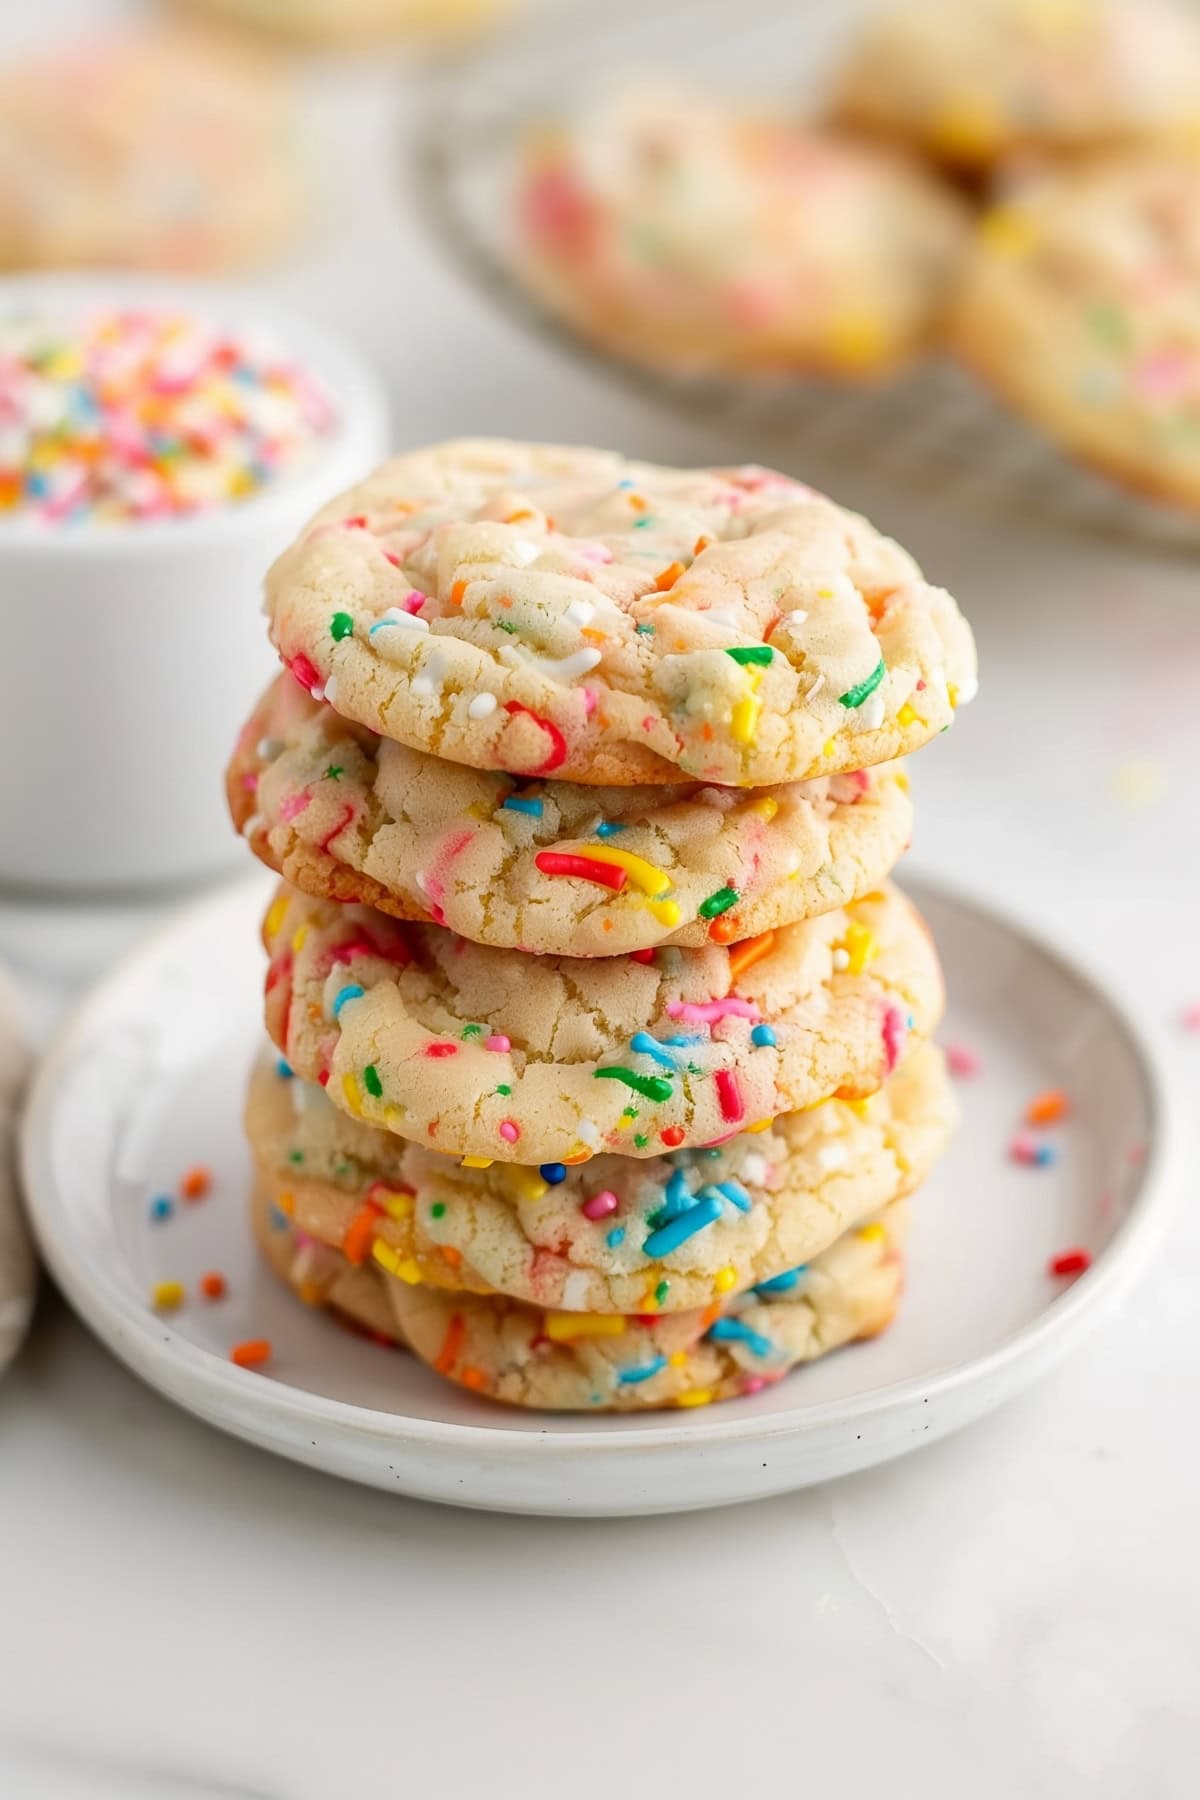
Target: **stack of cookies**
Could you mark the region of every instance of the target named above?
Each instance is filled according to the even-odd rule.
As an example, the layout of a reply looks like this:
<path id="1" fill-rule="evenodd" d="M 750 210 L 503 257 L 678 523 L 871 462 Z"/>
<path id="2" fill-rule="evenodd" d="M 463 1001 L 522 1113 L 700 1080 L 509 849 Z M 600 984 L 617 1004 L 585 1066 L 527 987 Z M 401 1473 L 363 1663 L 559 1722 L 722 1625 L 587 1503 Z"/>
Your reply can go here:
<path id="1" fill-rule="evenodd" d="M 594 1410 L 694 1405 L 758 1390 L 796 1365 L 887 1325 L 901 1289 L 908 1200 L 943 1147 L 953 1117 L 940 1055 L 929 1040 L 942 1006 L 940 967 L 921 920 L 886 878 L 910 837 L 908 781 L 898 758 L 946 728 L 975 687 L 973 641 L 953 601 L 866 523 L 789 478 L 755 467 L 676 472 L 589 450 L 468 441 L 397 458 L 322 513 L 267 578 L 270 631 L 285 668 L 246 727 L 229 772 L 230 807 L 253 851 L 283 878 L 266 918 L 268 1028 L 276 1049 L 253 1073 L 246 1118 L 258 1177 L 253 1216 L 265 1254 L 307 1302 L 328 1304 L 465 1386 L 515 1405 Z"/>

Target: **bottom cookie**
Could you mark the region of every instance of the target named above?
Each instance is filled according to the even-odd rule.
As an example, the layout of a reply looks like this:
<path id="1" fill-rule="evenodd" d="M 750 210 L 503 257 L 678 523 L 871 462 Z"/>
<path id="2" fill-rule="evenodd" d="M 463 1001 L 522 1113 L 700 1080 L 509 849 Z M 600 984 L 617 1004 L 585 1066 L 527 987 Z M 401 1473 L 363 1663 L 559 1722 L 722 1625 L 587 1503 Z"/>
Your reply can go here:
<path id="1" fill-rule="evenodd" d="M 903 1282 L 903 1249 L 908 1227 L 908 1203 L 896 1200 L 875 1219 L 848 1232 L 806 1267 L 705 1309 L 666 1315 L 596 1315 L 550 1312 L 496 1296 L 479 1296 L 410 1285 L 374 1263 L 353 1267 L 342 1254 L 297 1231 L 273 1203 L 268 1187 L 258 1186 L 251 1206 L 256 1237 L 272 1267 L 307 1303 L 326 1305 L 372 1335 L 407 1345 L 422 1361 L 460 1385 L 508 1404 L 548 1410 L 625 1411 L 696 1405 L 756 1392 L 794 1368 L 853 1341 L 878 1335 L 892 1321 Z"/>

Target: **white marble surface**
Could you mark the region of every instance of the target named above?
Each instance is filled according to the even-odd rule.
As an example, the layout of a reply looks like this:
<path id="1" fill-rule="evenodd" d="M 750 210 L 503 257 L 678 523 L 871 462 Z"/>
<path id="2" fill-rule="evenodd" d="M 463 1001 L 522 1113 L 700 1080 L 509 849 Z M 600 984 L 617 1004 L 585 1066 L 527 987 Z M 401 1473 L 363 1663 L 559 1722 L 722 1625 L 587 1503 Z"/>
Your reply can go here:
<path id="1" fill-rule="evenodd" d="M 885 1791 L 990 1800 L 1191 1800 L 1200 1787 L 1200 1459 L 1196 1431 L 1200 1240 L 1191 1167 L 1168 1248 L 1121 1317 L 1035 1393 L 955 1440 L 835 1487 L 716 1514 L 581 1524 L 439 1511 L 309 1474 L 212 1433 L 139 1387 L 47 1294 L 29 1348 L 0 1390 L 0 1793 L 12 1800 L 207 1800 L 229 1795 L 324 1800 L 343 1795 L 570 1796 L 811 1792 L 825 1800 L 872 1800 Z M 985 690 L 953 735 L 919 759 L 919 853 L 923 864 L 1009 904 L 1105 965 L 1193 1097 L 1200 1086 L 1200 1034 L 1181 1029 L 1182 1007 L 1200 998 L 1198 809 L 1200 602 L 1196 571 L 1001 535 L 886 495 L 860 498 L 959 593 L 979 629 Z M 389 196 L 383 78 L 360 67 L 323 84 L 313 102 L 332 141 L 325 177 L 334 189 L 360 152 L 377 163 L 359 206 L 288 279 L 289 297 L 356 331 L 389 380 L 404 441 L 471 429 L 564 434 L 685 460 L 724 452 L 713 439 L 652 414 L 539 349 L 457 286 Z M 0 954 L 15 965 L 40 1030 L 162 905 L 66 909 L 11 902 L 0 907 Z M 41 18 L 97 11 L 55 0 Z"/>

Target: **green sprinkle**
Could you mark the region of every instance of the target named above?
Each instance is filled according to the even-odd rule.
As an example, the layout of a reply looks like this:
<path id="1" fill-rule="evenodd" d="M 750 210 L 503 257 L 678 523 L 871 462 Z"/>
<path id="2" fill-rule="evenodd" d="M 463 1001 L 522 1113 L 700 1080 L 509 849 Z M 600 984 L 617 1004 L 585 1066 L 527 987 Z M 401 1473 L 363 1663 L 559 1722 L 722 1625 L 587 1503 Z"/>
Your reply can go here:
<path id="1" fill-rule="evenodd" d="M 298 1165 L 304 1163 L 304 1153 L 297 1148 L 289 1152 L 288 1161 L 294 1165 Z"/>
<path id="2" fill-rule="evenodd" d="M 495 1094 L 507 1097 L 511 1095 L 512 1089 L 510 1085 L 506 1084 L 501 1084 L 494 1090 Z"/>
<path id="3" fill-rule="evenodd" d="M 508 634 L 513 635 L 517 635 L 517 627 L 508 621 L 498 619 L 491 621 L 495 626 Z"/>
<path id="4" fill-rule="evenodd" d="M 431 1217 L 438 1219 L 444 1216 L 446 1209 L 445 1203 L 441 1202 L 434 1202 L 430 1208 L 430 1213 Z"/>
<path id="5" fill-rule="evenodd" d="M 655 635 L 655 627 L 652 623 L 644 622 L 636 625 L 635 630 L 638 634 L 651 635 Z"/>
<path id="6" fill-rule="evenodd" d="M 465 1026 L 461 1035 L 463 1039 L 475 1038 L 480 1036 L 482 1031 L 482 1026 L 477 1023 L 471 1023 Z"/>
<path id="7" fill-rule="evenodd" d="M 325 779 L 337 782 L 341 777 L 344 771 L 342 766 L 336 765 L 329 765 L 324 772 Z"/>
<path id="8" fill-rule="evenodd" d="M 839 696 L 839 703 L 848 709 L 855 709 L 861 706 L 875 691 L 882 681 L 886 672 L 885 660 L 881 656 L 874 670 L 866 679 Z"/>
<path id="9" fill-rule="evenodd" d="M 1128 316 L 1120 309 L 1108 302 L 1101 302 L 1091 307 L 1086 315 L 1088 328 L 1092 336 L 1105 347 L 1118 351 L 1126 350 L 1130 346 L 1131 336 Z"/>
<path id="10" fill-rule="evenodd" d="M 738 903 L 740 896 L 737 890 L 729 886 L 725 886 L 711 895 L 701 903 L 698 909 L 699 915 L 706 919 L 716 918 L 730 909 Z"/>
<path id="11" fill-rule="evenodd" d="M 330 621 L 330 632 L 333 639 L 339 641 L 353 634 L 354 626 L 354 621 L 351 615 L 345 612 L 341 611 L 334 613 Z"/>
<path id="12" fill-rule="evenodd" d="M 669 1282 L 663 1279 L 657 1286 L 655 1290 L 655 1297 L 656 1303 L 660 1306 L 663 1304 L 669 1292 Z"/>
<path id="13" fill-rule="evenodd" d="M 740 665 L 750 665 L 767 666 L 772 662 L 774 653 L 772 647 L 765 645 L 752 645 L 750 646 L 737 646 L 726 649 L 726 654 Z"/>
<path id="14" fill-rule="evenodd" d="M 641 1149 L 647 1146 L 649 1139 L 645 1134 L 635 1134 L 634 1143 L 637 1148 Z"/>
<path id="15" fill-rule="evenodd" d="M 365 1067 L 362 1073 L 362 1082 L 367 1092 L 373 1097 L 378 1098 L 382 1096 L 382 1084 L 376 1066 L 372 1064 Z"/>
<path id="16" fill-rule="evenodd" d="M 638 1109 L 634 1106 L 630 1105 L 623 1109 L 622 1118 L 632 1121 L 638 1117 Z"/>
<path id="17" fill-rule="evenodd" d="M 646 1076 L 622 1067 L 610 1067 L 594 1070 L 594 1078 L 619 1080 L 648 1099 L 659 1102 L 669 1100 L 672 1096 L 672 1087 L 667 1079 L 655 1076 Z"/>

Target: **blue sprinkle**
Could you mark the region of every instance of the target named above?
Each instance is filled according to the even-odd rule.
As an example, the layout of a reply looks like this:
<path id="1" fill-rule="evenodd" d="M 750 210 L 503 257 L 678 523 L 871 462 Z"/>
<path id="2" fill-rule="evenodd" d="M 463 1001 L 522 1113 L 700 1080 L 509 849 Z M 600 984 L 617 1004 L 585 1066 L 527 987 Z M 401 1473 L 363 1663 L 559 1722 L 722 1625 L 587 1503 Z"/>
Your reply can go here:
<path id="1" fill-rule="evenodd" d="M 540 818 L 543 813 L 543 801 L 539 798 L 527 798 L 510 796 L 503 802 L 502 810 L 510 810 Z"/>
<path id="2" fill-rule="evenodd" d="M 655 1259 L 669 1254 L 701 1230 L 716 1222 L 722 1216 L 723 1208 L 719 1195 L 708 1194 L 652 1232 L 643 1242 L 643 1254 Z"/>
<path id="3" fill-rule="evenodd" d="M 675 1047 L 686 1047 L 706 1040 L 706 1035 L 702 1033 L 684 1033 L 673 1035 L 661 1041 L 667 1045 Z"/>
<path id="4" fill-rule="evenodd" d="M 601 820 L 595 828 L 595 834 L 603 839 L 620 833 L 627 829 L 626 824 Z"/>
<path id="5" fill-rule="evenodd" d="M 664 1049 L 660 1042 L 645 1031 L 638 1031 L 629 1042 L 632 1052 L 647 1055 L 662 1066 L 673 1071 L 678 1067 L 677 1059 Z"/>
<path id="6" fill-rule="evenodd" d="M 647 635 L 654 635 L 655 628 L 653 624 L 643 622 L 636 625 L 635 630 L 638 634 Z M 641 523 L 640 520 L 635 523 Z"/>
<path id="7" fill-rule="evenodd" d="M 540 1175 L 550 1186 L 556 1186 L 565 1181 L 567 1172 L 565 1166 L 560 1163 L 548 1163 L 540 1166 Z"/>
<path id="8" fill-rule="evenodd" d="M 364 991 L 361 985 L 352 983 L 342 987 L 335 997 L 332 1006 L 332 1016 L 336 1021 L 344 1007 L 349 1002 L 363 996 Z"/>
<path id="9" fill-rule="evenodd" d="M 750 1194 L 738 1180 L 732 1178 L 716 1184 L 716 1191 L 742 1212 L 748 1212 L 751 1208 L 752 1202 Z"/>
<path id="10" fill-rule="evenodd" d="M 757 1285 L 753 1291 L 759 1296 L 770 1296 L 790 1292 L 796 1287 L 807 1270 L 808 1264 L 803 1264 L 796 1267 Z"/>
<path id="11" fill-rule="evenodd" d="M 751 1036 L 752 1043 L 757 1047 L 774 1046 L 777 1041 L 776 1034 L 773 1028 L 767 1024 L 758 1024 L 752 1029 Z"/>
<path id="12" fill-rule="evenodd" d="M 287 1215 L 277 1206 L 272 1204 L 269 1209 L 269 1222 L 273 1230 L 280 1231 L 289 1229 L 289 1221 Z"/>
<path id="13" fill-rule="evenodd" d="M 624 491 L 628 491 L 633 489 L 634 485 L 632 478 L 627 478 L 619 481 L 617 484 L 618 489 Z"/>
<path id="14" fill-rule="evenodd" d="M 620 1371 L 618 1379 L 623 1384 L 632 1384 L 647 1381 L 667 1366 L 667 1357 L 659 1355 L 649 1363 Z"/>
<path id="15" fill-rule="evenodd" d="M 163 1221 L 170 1217 L 174 1210 L 174 1202 L 168 1195 L 159 1195 L 152 1200 L 149 1210 L 151 1218 L 157 1221 Z"/>
<path id="16" fill-rule="evenodd" d="M 1050 1144 L 1042 1144 L 1037 1147 L 1033 1157 L 1034 1165 L 1040 1167 L 1051 1166 L 1058 1161 L 1058 1153 Z"/>
<path id="17" fill-rule="evenodd" d="M 294 1071 L 284 1058 L 279 1058 L 276 1065 L 276 1072 L 278 1077 L 283 1080 L 291 1080 L 294 1076 Z"/>
<path id="18" fill-rule="evenodd" d="M 607 1233 L 605 1241 L 609 1249 L 615 1249 L 624 1241 L 626 1234 L 625 1227 L 616 1227 Z"/>
<path id="19" fill-rule="evenodd" d="M 755 1356 L 765 1357 L 771 1354 L 774 1348 L 771 1340 L 756 1332 L 739 1318 L 723 1318 L 717 1320 L 709 1330 L 708 1337 L 714 1341 L 743 1341 Z"/>
<path id="20" fill-rule="evenodd" d="M 666 1183 L 666 1197 L 664 1205 L 655 1216 L 656 1222 L 665 1223 L 689 1209 L 693 1205 L 694 1200 L 682 1170 L 675 1168 Z"/>

